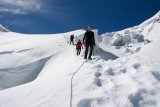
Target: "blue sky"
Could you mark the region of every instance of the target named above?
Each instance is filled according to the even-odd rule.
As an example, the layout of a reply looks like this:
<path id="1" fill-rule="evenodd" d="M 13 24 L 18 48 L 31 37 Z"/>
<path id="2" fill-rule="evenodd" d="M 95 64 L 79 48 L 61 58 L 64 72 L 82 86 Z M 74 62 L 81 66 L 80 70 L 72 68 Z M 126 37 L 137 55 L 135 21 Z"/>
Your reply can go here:
<path id="1" fill-rule="evenodd" d="M 156 14 L 160 9 L 160 0 L 0 0 L 0 24 L 1 24 L 6 27 L 12 31 L 17 32 L 30 34 L 34 33 L 35 34 L 42 34 L 61 33 L 70 31 L 78 29 L 84 29 L 89 25 L 90 25 L 94 28 L 98 29 L 100 34 L 102 33 L 120 30 L 140 24 L 140 23 Z"/>

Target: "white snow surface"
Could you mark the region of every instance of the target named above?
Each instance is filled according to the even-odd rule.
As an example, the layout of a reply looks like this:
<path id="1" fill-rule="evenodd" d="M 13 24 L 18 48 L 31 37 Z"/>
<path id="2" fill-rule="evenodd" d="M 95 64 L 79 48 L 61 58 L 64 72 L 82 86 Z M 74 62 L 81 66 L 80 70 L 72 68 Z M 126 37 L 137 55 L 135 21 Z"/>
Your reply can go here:
<path id="1" fill-rule="evenodd" d="M 127 56 L 117 47 L 113 48 L 107 43 L 109 43 L 108 39 L 103 39 L 102 43 L 100 43 L 101 38 L 97 36 L 97 30 L 95 30 L 96 45 L 93 56 L 93 60 L 89 61 L 84 60 L 84 50 L 83 48 L 80 56 L 76 56 L 76 50 L 75 45 L 68 44 L 71 33 L 75 35 L 75 44 L 80 39 L 82 39 L 85 32 L 84 30 L 77 30 L 67 33 L 44 35 L 29 35 L 10 32 L 0 34 L 0 107 L 70 107 L 71 85 L 71 79 L 75 71 L 72 87 L 72 100 L 73 104 L 72 107 L 160 107 L 160 55 L 159 57 L 160 49 L 160 40 L 159 36 L 151 36 L 157 34 L 160 30 L 159 23 L 156 23 L 154 28 L 150 31 L 146 37 L 153 42 L 144 45 L 143 43 L 139 42 L 135 43 L 133 48 L 140 47 L 140 50 L 133 54 L 128 54 Z"/>

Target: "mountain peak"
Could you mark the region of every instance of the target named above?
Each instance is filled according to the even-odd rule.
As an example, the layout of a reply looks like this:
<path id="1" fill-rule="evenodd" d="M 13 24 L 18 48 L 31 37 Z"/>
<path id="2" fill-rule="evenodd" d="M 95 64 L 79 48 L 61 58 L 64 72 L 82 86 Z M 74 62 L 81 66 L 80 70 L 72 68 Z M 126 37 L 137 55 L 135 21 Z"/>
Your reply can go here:
<path id="1" fill-rule="evenodd" d="M 151 19 L 160 19 L 160 11 L 156 13 Z"/>
<path id="2" fill-rule="evenodd" d="M 8 32 L 9 30 L 4 27 L 0 24 L 0 32 Z"/>
<path id="3" fill-rule="evenodd" d="M 160 9 L 159 11 L 155 16 L 157 15 L 160 16 Z"/>

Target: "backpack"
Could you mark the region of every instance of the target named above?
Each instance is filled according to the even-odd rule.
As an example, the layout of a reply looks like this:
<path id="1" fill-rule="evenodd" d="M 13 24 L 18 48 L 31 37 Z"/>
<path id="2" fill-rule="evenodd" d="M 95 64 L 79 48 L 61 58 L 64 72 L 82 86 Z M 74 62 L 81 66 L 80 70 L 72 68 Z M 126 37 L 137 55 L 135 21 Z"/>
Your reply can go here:
<path id="1" fill-rule="evenodd" d="M 76 49 L 77 49 L 81 48 L 82 44 L 83 43 L 79 42 L 76 44 Z"/>

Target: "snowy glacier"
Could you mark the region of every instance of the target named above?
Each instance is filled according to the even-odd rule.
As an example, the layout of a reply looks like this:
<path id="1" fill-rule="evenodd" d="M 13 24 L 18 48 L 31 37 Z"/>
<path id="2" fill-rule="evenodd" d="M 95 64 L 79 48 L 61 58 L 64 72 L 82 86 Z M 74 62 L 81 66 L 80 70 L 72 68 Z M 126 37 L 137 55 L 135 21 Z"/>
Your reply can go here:
<path id="1" fill-rule="evenodd" d="M 76 49 L 75 45 L 70 45 L 69 42 L 70 35 L 75 34 L 75 43 L 80 39 L 81 41 L 85 32 L 84 29 L 58 34 L 50 34 L 42 35 L 38 34 L 34 35 L 21 34 L 12 32 L 0 32 L 0 107 L 68 107 L 72 104 L 72 107 L 160 107 L 160 101 L 159 103 L 160 95 L 160 43 L 160 12 L 159 12 L 150 19 L 137 26 L 120 31 L 108 33 L 102 35 L 98 35 L 98 30 L 94 30 L 96 40 L 96 44 L 93 55 L 93 60 L 89 61 L 84 60 L 84 48 L 80 56 L 76 56 Z M 70 84 L 72 79 L 72 85 Z M 72 95 L 72 101 L 70 100 Z"/>

